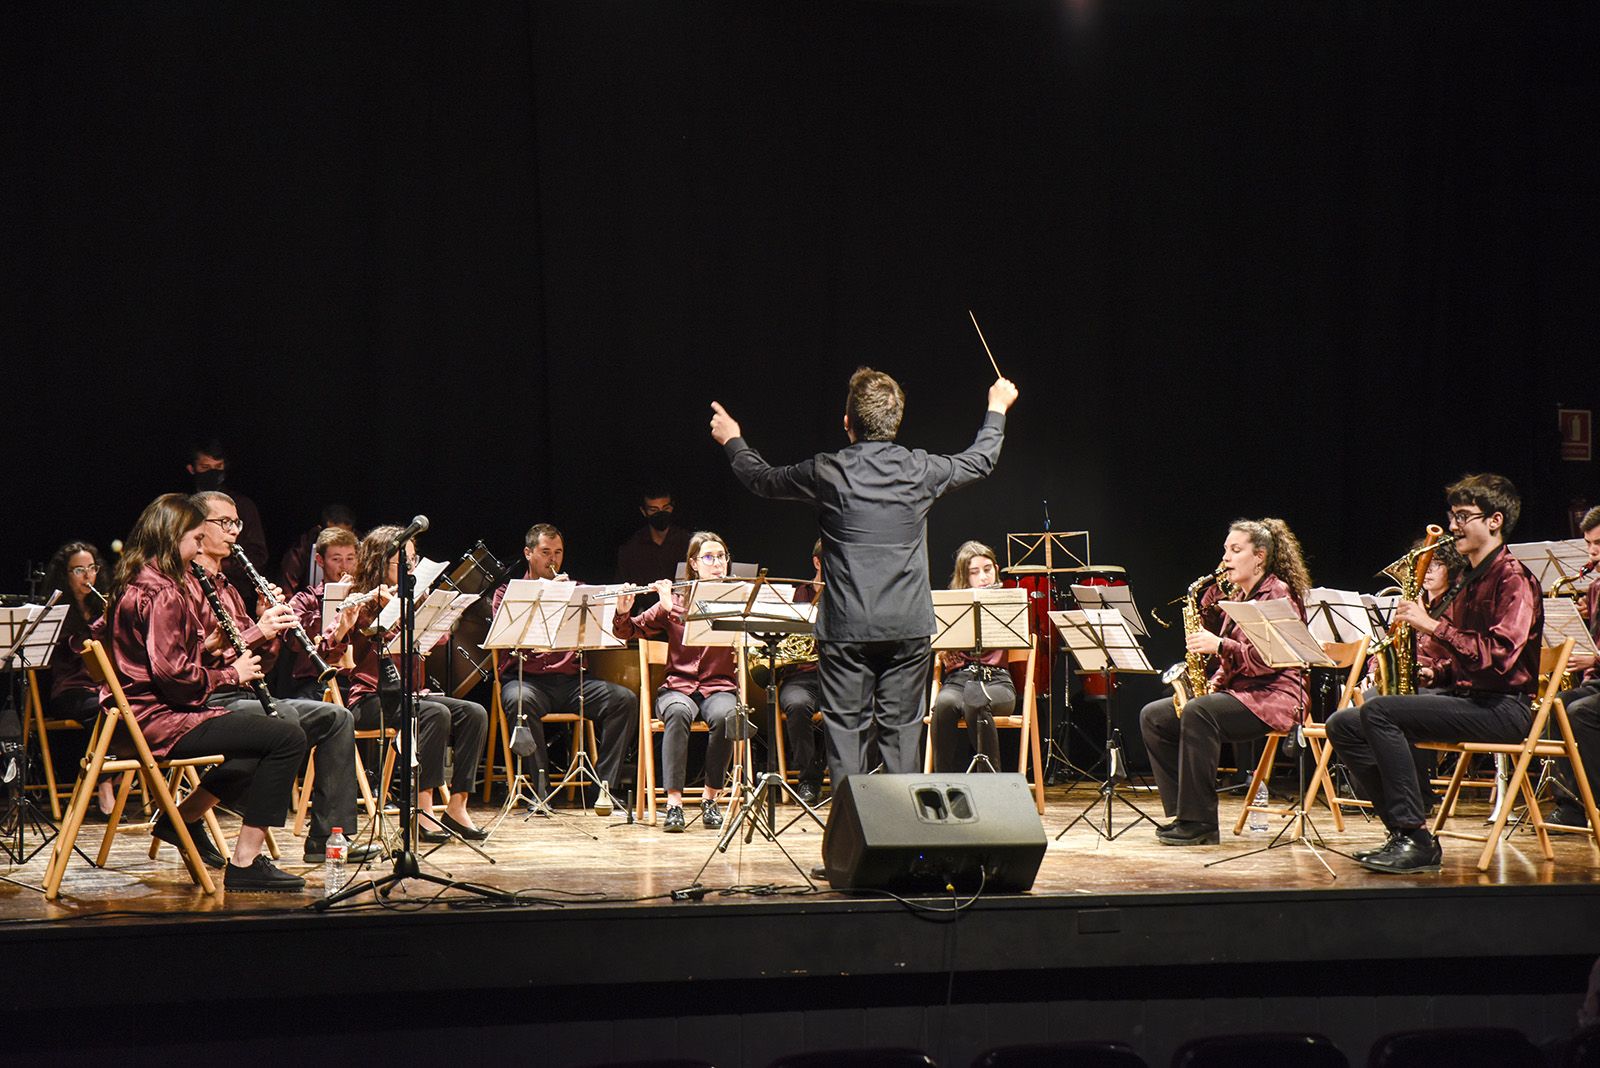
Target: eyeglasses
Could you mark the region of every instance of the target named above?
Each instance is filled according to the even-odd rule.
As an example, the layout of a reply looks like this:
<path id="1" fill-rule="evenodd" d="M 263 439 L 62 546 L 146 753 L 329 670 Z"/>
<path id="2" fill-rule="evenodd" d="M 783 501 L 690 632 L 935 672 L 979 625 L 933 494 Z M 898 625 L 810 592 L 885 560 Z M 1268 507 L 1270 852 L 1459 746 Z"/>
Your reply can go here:
<path id="1" fill-rule="evenodd" d="M 91 574 L 98 574 L 100 568 L 98 564 L 75 566 L 69 569 L 69 574 L 80 579 Z"/>
<path id="2" fill-rule="evenodd" d="M 1451 524 L 1456 526 L 1463 527 L 1474 520 L 1486 518 L 1483 512 L 1462 512 L 1452 511 L 1447 514 L 1447 521 Z"/>
<path id="3" fill-rule="evenodd" d="M 699 562 L 706 564 L 725 563 L 728 559 L 727 553 L 706 553 L 699 556 Z"/>
<path id="4" fill-rule="evenodd" d="M 222 531 L 229 533 L 238 533 L 242 528 L 242 521 L 236 518 L 208 518 L 206 522 L 217 524 Z"/>

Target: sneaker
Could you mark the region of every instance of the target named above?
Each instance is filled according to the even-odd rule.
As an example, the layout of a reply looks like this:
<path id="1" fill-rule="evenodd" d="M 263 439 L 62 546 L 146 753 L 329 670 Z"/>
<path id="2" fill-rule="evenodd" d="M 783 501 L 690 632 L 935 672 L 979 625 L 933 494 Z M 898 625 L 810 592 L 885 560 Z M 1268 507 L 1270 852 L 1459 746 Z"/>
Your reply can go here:
<path id="1" fill-rule="evenodd" d="M 684 831 L 686 824 L 685 813 L 681 805 L 669 805 L 666 809 L 663 825 L 663 830 L 667 833 L 680 833 Z"/>
<path id="2" fill-rule="evenodd" d="M 224 882 L 224 889 L 233 892 L 299 892 L 305 890 L 305 880 L 276 868 L 264 853 L 258 855 L 249 867 L 241 867 L 232 863 L 228 864 Z"/>
<path id="3" fill-rule="evenodd" d="M 724 815 L 715 800 L 703 799 L 701 803 L 701 815 L 704 828 L 711 830 L 720 830 L 724 824 Z"/>
<path id="4" fill-rule="evenodd" d="M 1357 862 L 1370 871 L 1388 874 L 1403 874 L 1415 872 L 1438 872 L 1442 865 L 1442 851 L 1437 838 L 1425 829 L 1399 832 L 1391 838 L 1390 844 L 1380 851 L 1369 855 Z"/>
<path id="5" fill-rule="evenodd" d="M 220 870 L 228 862 L 211 839 L 207 831 L 203 819 L 185 823 L 202 861 L 207 867 Z M 152 836 L 158 840 L 181 848 L 179 838 L 175 828 L 167 819 L 165 813 L 158 813 L 151 829 Z"/>

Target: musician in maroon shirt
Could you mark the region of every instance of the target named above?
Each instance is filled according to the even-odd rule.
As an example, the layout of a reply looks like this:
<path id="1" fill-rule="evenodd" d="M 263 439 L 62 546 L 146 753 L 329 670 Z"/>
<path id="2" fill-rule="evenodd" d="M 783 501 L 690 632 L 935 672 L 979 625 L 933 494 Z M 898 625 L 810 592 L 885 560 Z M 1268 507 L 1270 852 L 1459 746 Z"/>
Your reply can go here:
<path id="1" fill-rule="evenodd" d="M 145 507 L 129 536 L 113 584 L 106 618 L 96 627 L 105 639 L 126 699 L 155 757 L 180 758 L 222 754 L 225 762 L 206 772 L 199 786 L 179 805 L 179 812 L 208 866 L 227 868 L 223 886 L 231 891 L 300 891 L 305 880 L 279 870 L 262 852 L 267 828 L 285 824 L 294 780 L 307 746 L 304 732 L 288 719 L 210 706 L 206 698 L 216 690 L 246 685 L 263 677 L 259 658 L 248 649 L 225 666 L 206 666 L 203 657 L 206 635 L 191 592 L 190 566 L 200 552 L 205 515 L 185 494 L 166 494 Z M 221 802 L 239 811 L 243 821 L 230 861 L 225 861 L 201 823 L 204 813 Z M 177 843 L 177 830 L 159 815 L 151 831 L 161 841 Z"/>
<path id="2" fill-rule="evenodd" d="M 1017 700 L 1014 681 L 1006 665 L 1007 653 L 1001 648 L 977 655 L 969 651 L 941 650 L 938 655 L 944 674 L 931 714 L 930 737 L 935 756 L 934 770 L 941 772 L 962 772 L 975 762 L 977 771 L 998 771 L 1000 763 L 998 734 L 993 717 L 1011 715 Z M 968 541 L 958 548 L 950 589 L 987 588 L 999 585 L 999 567 L 994 549 L 980 542 Z M 970 746 L 963 746 L 956 725 L 965 718 Z"/>
<path id="3" fill-rule="evenodd" d="M 778 703 L 785 717 L 785 736 L 789 749 L 790 767 L 796 770 L 798 777 L 796 793 L 805 804 L 814 804 L 820 795 L 824 763 L 821 744 L 823 724 L 813 716 L 820 710 L 820 684 L 817 661 L 814 657 L 779 669 Z M 794 602 L 800 604 L 813 603 L 820 597 L 823 583 L 821 565 L 822 544 L 819 538 L 814 544 L 811 559 L 814 573 L 813 582 L 795 587 Z M 752 675 L 759 684 L 764 681 L 762 662 L 758 659 L 752 666 Z"/>
<path id="4" fill-rule="evenodd" d="M 580 660 L 576 651 L 541 653 L 525 650 L 508 650 L 498 661 L 502 706 L 515 714 L 517 724 L 525 728 L 533 742 L 532 754 L 535 770 L 549 773 L 549 758 L 543 718 L 554 712 L 576 713 L 579 709 Z M 630 776 L 626 758 L 638 730 L 637 704 L 633 693 L 616 683 L 585 674 L 582 681 L 582 707 L 585 717 L 595 725 L 599 751 L 596 772 L 610 791 L 619 794 Z M 564 541 L 560 531 L 551 524 L 539 523 L 526 532 L 524 554 L 530 579 L 563 580 Z M 509 584 L 500 586 L 493 595 L 492 612 L 498 612 Z"/>
<path id="5" fill-rule="evenodd" d="M 332 627 L 323 627 L 323 612 L 326 584 L 333 582 L 347 582 L 353 579 L 356 564 L 358 539 L 351 530 L 339 526 L 328 526 L 317 535 L 314 552 L 321 580 L 295 594 L 288 602 L 306 633 L 316 642 L 318 654 L 329 664 L 339 667 L 348 649 L 348 640 L 332 641 Z M 318 670 L 308 653 L 297 645 L 293 649 L 291 697 L 321 699 L 325 692 L 325 684 L 317 679 Z M 342 690 L 348 690 L 348 668 L 341 668 L 338 682 Z"/>
<path id="6" fill-rule="evenodd" d="M 1157 828 L 1156 837 L 1163 845 L 1190 846 L 1214 844 L 1219 841 L 1216 777 L 1221 743 L 1253 741 L 1273 730 L 1286 731 L 1302 715 L 1307 701 L 1305 673 L 1299 669 L 1278 669 L 1267 664 L 1239 627 L 1218 607 L 1219 601 L 1289 599 L 1303 619 L 1303 599 L 1311 584 L 1298 540 L 1281 519 L 1235 520 L 1225 539 L 1222 563 L 1227 581 L 1239 591 L 1225 597 L 1217 582 L 1207 587 L 1200 599 L 1201 629 L 1186 636 L 1186 651 L 1216 658 L 1207 693 L 1189 698 L 1179 716 L 1170 697 L 1151 702 L 1140 713 L 1140 726 L 1166 813 L 1175 821 Z"/>
<path id="7" fill-rule="evenodd" d="M 735 649 L 725 646 L 690 646 L 684 645 L 686 598 L 674 593 L 669 578 L 655 583 L 658 602 L 635 618 L 631 614 L 634 598 L 626 594 L 617 599 L 614 632 L 620 638 L 665 637 L 669 643 L 666 682 L 656 695 L 655 712 L 665 726 L 662 745 L 663 777 L 669 799 L 662 829 L 670 834 L 683 831 L 686 825 L 682 798 L 686 775 L 687 751 L 691 722 L 700 717 L 709 727 L 701 808 L 701 819 L 706 829 L 717 830 L 723 825 L 723 814 L 717 803 L 729 764 L 732 744 L 725 729 L 739 702 Z M 719 580 L 726 577 L 731 560 L 723 538 L 702 530 L 691 537 L 686 554 L 688 576 L 692 579 Z M 641 738 L 640 744 L 650 744 L 649 738 Z"/>
<path id="8" fill-rule="evenodd" d="M 1582 672 L 1578 685 L 1559 695 L 1568 715 L 1591 795 L 1600 793 L 1600 668 L 1589 654 L 1574 652 L 1569 662 L 1569 669 Z M 1573 769 L 1565 759 L 1556 762 L 1555 774 L 1560 788 L 1556 805 L 1546 822 L 1571 827 L 1587 827 L 1589 822 Z M 1600 507 L 1588 510 L 1580 524 L 1587 550 L 1590 568 L 1600 568 Z M 1578 604 L 1593 637 L 1600 638 L 1600 581 L 1593 581 Z"/>
<path id="9" fill-rule="evenodd" d="M 46 589 L 59 592 L 68 610 L 50 662 L 50 681 L 45 710 L 51 719 L 76 721 L 86 729 L 83 733 L 52 731 L 49 738 L 56 768 L 75 767 L 84 754 L 100 703 L 99 687 L 90 676 L 80 654 L 84 640 L 91 636 L 90 626 L 103 615 L 110 575 L 95 545 L 77 540 L 58 547 L 47 568 Z M 108 775 L 99 783 L 98 802 L 101 815 L 109 815 L 114 803 L 114 780 Z"/>
<path id="10" fill-rule="evenodd" d="M 1417 685 L 1435 692 L 1379 697 L 1333 713 L 1326 726 L 1331 743 L 1390 833 L 1383 847 L 1355 854 L 1355 859 L 1370 870 L 1391 873 L 1440 870 L 1443 851 L 1425 824 L 1425 803 L 1409 744 L 1418 741 L 1512 742 L 1525 737 L 1533 719 L 1529 700 L 1537 689 L 1544 608 L 1538 581 L 1503 545 L 1520 514 L 1520 498 L 1510 480 L 1496 474 L 1477 474 L 1463 478 L 1446 489 L 1450 527 L 1469 568 L 1437 619 L 1419 600 L 1398 604 L 1396 617 L 1432 640 L 1419 643 Z"/>

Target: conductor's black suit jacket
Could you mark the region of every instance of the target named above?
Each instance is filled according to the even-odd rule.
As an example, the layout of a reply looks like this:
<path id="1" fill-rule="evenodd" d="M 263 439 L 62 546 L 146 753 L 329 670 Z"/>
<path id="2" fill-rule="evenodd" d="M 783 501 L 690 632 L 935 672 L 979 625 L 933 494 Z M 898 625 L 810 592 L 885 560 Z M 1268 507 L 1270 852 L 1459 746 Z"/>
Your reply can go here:
<path id="1" fill-rule="evenodd" d="M 767 498 L 810 502 L 819 510 L 824 588 L 815 629 L 818 641 L 867 643 L 931 637 L 935 629 L 926 546 L 926 519 L 933 502 L 943 494 L 986 477 L 997 463 L 1003 442 L 1005 414 L 990 411 L 970 448 L 956 455 L 932 455 L 891 442 L 863 441 L 791 466 L 772 467 L 740 437 L 724 444 L 735 475 L 753 493 Z"/>

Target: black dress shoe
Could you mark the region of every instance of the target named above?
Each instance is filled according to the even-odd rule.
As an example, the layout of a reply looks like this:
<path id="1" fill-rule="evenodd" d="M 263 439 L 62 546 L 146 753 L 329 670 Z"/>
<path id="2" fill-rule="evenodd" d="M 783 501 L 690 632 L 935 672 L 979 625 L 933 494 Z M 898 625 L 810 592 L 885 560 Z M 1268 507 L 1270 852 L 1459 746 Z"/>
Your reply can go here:
<path id="1" fill-rule="evenodd" d="M 1155 833 L 1158 835 L 1171 832 L 1177 825 L 1178 821 L 1174 819 L 1168 822 L 1155 824 Z"/>
<path id="2" fill-rule="evenodd" d="M 1587 829 L 1589 824 L 1584 808 L 1564 802 L 1558 804 L 1545 821 L 1547 825 L 1580 829 Z"/>
<path id="3" fill-rule="evenodd" d="M 231 892 L 299 892 L 305 888 L 305 880 L 283 871 L 272 864 L 265 854 L 259 854 L 250 866 L 244 867 L 229 863 L 224 880 L 224 889 Z"/>
<path id="4" fill-rule="evenodd" d="M 1157 833 L 1157 839 L 1161 844 L 1175 846 L 1195 846 L 1219 844 L 1220 838 L 1218 826 L 1201 822 L 1179 819 L 1173 824 L 1170 829 Z"/>
<path id="5" fill-rule="evenodd" d="M 814 806 L 819 798 L 820 792 L 817 785 L 803 781 L 795 788 L 795 795 L 801 802 L 808 806 Z"/>
<path id="6" fill-rule="evenodd" d="M 828 873 L 825 865 L 815 865 L 810 870 L 810 877 L 815 880 L 828 881 L 829 879 Z"/>
<path id="7" fill-rule="evenodd" d="M 1442 852 L 1438 840 L 1426 830 L 1417 830 L 1397 833 L 1385 848 L 1358 861 L 1363 867 L 1375 872 L 1390 874 L 1440 871 L 1442 864 Z"/>
<path id="8" fill-rule="evenodd" d="M 488 832 L 459 822 L 447 813 L 438 816 L 439 822 L 447 829 L 466 841 L 483 841 L 489 837 Z"/>
<path id="9" fill-rule="evenodd" d="M 663 824 L 663 831 L 667 833 L 680 833 L 685 830 L 686 822 L 685 814 L 681 805 L 669 805 L 666 809 Z"/>
<path id="10" fill-rule="evenodd" d="M 1389 831 L 1384 843 L 1378 847 L 1357 851 L 1351 854 L 1351 858 L 1359 863 L 1368 857 L 1374 856 L 1390 848 L 1398 837 L 1402 836 L 1404 832 L 1396 831 Z"/>
<path id="11" fill-rule="evenodd" d="M 434 844 L 446 843 L 451 840 L 450 834 L 440 826 L 432 826 L 419 820 L 417 834 L 418 840 L 423 843 Z"/>
<path id="12" fill-rule="evenodd" d="M 185 823 L 186 827 L 195 843 L 202 862 L 211 869 L 222 869 L 227 861 L 208 834 L 203 819 Z M 164 813 L 158 813 L 152 827 L 152 836 L 161 841 L 182 848 L 175 828 L 167 819 Z"/>
<path id="13" fill-rule="evenodd" d="M 724 824 L 724 816 L 722 811 L 714 800 L 704 798 L 701 803 L 702 824 L 708 830 L 720 830 Z"/>

